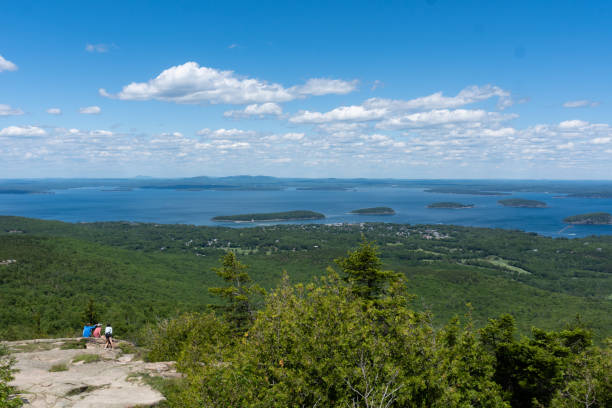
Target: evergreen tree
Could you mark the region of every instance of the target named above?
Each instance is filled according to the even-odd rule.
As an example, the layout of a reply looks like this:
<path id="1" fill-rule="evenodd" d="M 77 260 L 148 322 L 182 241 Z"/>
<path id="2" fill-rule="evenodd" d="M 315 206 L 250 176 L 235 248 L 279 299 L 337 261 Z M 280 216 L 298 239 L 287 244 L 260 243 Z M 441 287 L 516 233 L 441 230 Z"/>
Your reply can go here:
<path id="1" fill-rule="evenodd" d="M 89 299 L 86 307 L 82 314 L 84 323 L 92 323 L 94 324 L 99 322 L 99 313 L 94 301 L 91 297 Z"/>
<path id="2" fill-rule="evenodd" d="M 359 248 L 354 251 L 349 251 L 346 257 L 334 260 L 342 269 L 344 275 L 343 278 L 349 285 L 355 294 L 365 299 L 371 300 L 376 299 L 385 294 L 391 283 L 398 280 L 400 275 L 392 271 L 386 271 L 382 269 L 382 263 L 379 257 L 378 247 L 364 239 Z"/>
<path id="3" fill-rule="evenodd" d="M 222 310 L 226 320 L 233 328 L 234 334 L 241 334 L 246 331 L 252 322 L 254 310 L 252 296 L 257 293 L 263 293 L 263 290 L 257 285 L 252 283 L 250 277 L 247 272 L 248 267 L 240 262 L 232 251 L 226 253 L 221 259 L 222 267 L 213 269 L 229 286 L 217 287 L 208 288 L 210 292 L 221 297 L 226 301 L 225 305 L 217 306 L 218 309 Z"/>

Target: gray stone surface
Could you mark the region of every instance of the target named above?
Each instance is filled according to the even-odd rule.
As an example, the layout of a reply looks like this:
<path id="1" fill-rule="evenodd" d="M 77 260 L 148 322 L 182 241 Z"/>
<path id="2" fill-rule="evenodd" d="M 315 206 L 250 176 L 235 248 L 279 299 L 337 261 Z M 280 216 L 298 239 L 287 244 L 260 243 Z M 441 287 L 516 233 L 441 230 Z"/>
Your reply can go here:
<path id="1" fill-rule="evenodd" d="M 142 381 L 140 374 L 144 373 L 167 377 L 178 377 L 173 362 L 149 363 L 134 359 L 134 355 L 121 354 L 120 350 L 103 350 L 103 340 L 88 339 L 87 349 L 77 349 L 61 350 L 61 345 L 68 341 L 74 341 L 79 339 L 47 339 L 40 341 L 4 342 L 13 352 L 17 361 L 15 367 L 18 371 L 12 384 L 20 390 L 20 396 L 27 400 L 26 407 L 44 408 L 49 407 L 97 407 L 112 408 L 155 405 L 164 399 L 161 394 Z M 97 354 L 101 360 L 92 363 L 74 362 L 74 358 L 82 354 Z M 66 364 L 68 371 L 50 372 L 50 368 L 57 364 Z"/>

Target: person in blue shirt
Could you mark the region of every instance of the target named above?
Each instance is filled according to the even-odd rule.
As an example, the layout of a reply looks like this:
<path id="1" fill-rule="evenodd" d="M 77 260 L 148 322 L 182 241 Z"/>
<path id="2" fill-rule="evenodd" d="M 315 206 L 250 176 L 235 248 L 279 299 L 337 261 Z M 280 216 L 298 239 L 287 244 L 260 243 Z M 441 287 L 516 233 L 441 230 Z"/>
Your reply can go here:
<path id="1" fill-rule="evenodd" d="M 83 337 L 91 337 L 92 331 L 95 329 L 96 325 L 91 325 L 91 323 L 88 323 L 88 324 L 84 326 L 83 333 Z"/>

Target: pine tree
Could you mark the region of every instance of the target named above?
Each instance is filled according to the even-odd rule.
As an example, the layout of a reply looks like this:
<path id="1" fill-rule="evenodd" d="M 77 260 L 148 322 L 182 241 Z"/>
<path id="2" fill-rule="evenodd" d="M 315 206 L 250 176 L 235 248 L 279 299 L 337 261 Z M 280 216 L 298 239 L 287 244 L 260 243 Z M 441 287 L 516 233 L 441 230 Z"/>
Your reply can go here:
<path id="1" fill-rule="evenodd" d="M 87 304 L 82 316 L 85 323 L 91 323 L 96 324 L 99 320 L 99 313 L 94 301 L 93 298 L 90 297 Z"/>
<path id="2" fill-rule="evenodd" d="M 253 295 L 257 293 L 263 293 L 263 290 L 258 286 L 252 283 L 251 279 L 247 272 L 248 267 L 240 262 L 234 253 L 230 251 L 220 259 L 222 267 L 213 269 L 229 286 L 208 288 L 211 293 L 219 296 L 225 300 L 227 304 L 216 307 L 223 311 L 226 320 L 233 328 L 235 334 L 243 334 L 248 328 L 252 322 L 252 314 L 254 310 L 252 299 Z"/>
<path id="3" fill-rule="evenodd" d="M 346 257 L 334 260 L 342 269 L 344 275 L 343 279 L 349 284 L 355 294 L 363 298 L 371 300 L 376 299 L 384 295 L 390 284 L 398 279 L 400 275 L 392 271 L 386 271 L 382 269 L 382 263 L 379 257 L 379 252 L 377 247 L 364 239 L 359 248 L 354 251 L 349 251 Z"/>

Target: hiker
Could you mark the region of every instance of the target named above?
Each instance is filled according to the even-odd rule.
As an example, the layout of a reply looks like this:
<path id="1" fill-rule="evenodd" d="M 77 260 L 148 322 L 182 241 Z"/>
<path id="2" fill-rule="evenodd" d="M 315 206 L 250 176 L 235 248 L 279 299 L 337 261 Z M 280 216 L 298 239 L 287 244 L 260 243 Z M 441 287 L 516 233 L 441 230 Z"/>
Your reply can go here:
<path id="1" fill-rule="evenodd" d="M 92 331 L 96 326 L 91 324 L 92 323 L 87 323 L 84 327 L 82 335 L 82 337 L 91 337 Z"/>
<path id="2" fill-rule="evenodd" d="M 98 323 L 96 326 L 96 327 L 93 332 L 93 337 L 98 338 L 102 337 L 101 336 L 101 330 L 102 326 L 101 323 Z"/>
<path id="3" fill-rule="evenodd" d="M 108 323 L 105 329 L 105 333 L 106 343 L 104 349 L 108 349 L 107 348 L 110 344 L 110 348 L 113 349 L 112 336 L 112 327 L 110 323 Z"/>

